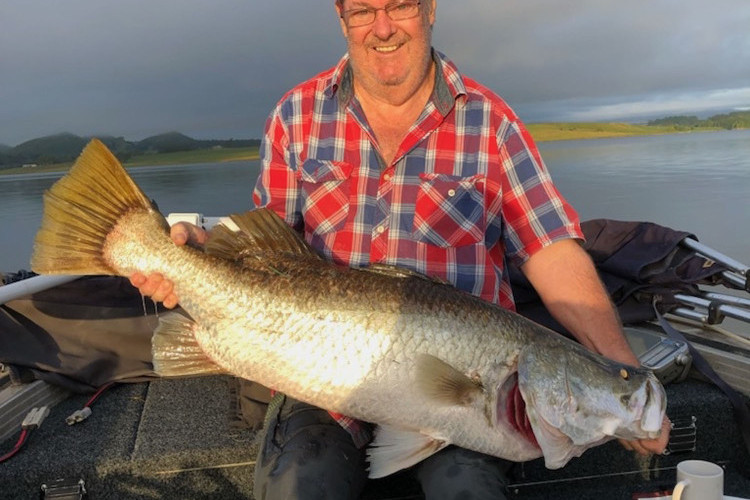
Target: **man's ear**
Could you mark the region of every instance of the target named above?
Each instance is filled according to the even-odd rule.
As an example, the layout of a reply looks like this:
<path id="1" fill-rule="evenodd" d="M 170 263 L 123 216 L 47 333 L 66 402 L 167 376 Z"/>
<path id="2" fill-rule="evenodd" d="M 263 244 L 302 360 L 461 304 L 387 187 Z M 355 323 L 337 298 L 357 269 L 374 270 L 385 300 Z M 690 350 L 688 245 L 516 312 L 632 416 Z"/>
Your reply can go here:
<path id="1" fill-rule="evenodd" d="M 338 16 L 341 30 L 345 38 L 348 37 L 348 29 L 344 20 L 342 16 L 343 8 L 343 2 L 335 2 L 335 6 L 336 12 Z"/>

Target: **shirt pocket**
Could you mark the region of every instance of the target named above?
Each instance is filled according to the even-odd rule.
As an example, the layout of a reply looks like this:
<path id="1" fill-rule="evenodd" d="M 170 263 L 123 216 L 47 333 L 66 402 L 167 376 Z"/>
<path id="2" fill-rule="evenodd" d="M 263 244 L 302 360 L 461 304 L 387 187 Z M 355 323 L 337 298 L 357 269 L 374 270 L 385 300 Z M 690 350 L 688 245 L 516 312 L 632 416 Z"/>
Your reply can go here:
<path id="1" fill-rule="evenodd" d="M 459 177 L 440 174 L 421 173 L 420 184 L 415 204 L 415 212 L 412 233 L 414 239 L 441 247 L 457 247 L 476 243 L 483 240 L 485 228 L 484 193 L 484 176 Z"/>
<path id="2" fill-rule="evenodd" d="M 348 163 L 314 159 L 308 159 L 303 162 L 300 172 L 300 182 L 304 200 L 303 207 L 303 218 L 308 231 L 315 234 L 323 234 L 339 230 L 345 224 L 349 211 L 350 179 L 352 171 L 352 165 Z"/>

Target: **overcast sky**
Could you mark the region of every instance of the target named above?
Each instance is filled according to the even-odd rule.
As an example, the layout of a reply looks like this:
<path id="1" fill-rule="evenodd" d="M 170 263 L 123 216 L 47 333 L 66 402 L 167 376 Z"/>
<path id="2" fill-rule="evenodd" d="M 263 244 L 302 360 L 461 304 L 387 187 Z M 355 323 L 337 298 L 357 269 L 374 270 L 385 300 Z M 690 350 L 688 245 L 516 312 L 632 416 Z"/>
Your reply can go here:
<path id="1" fill-rule="evenodd" d="M 32 138 L 66 131 L 81 135 L 108 134 L 135 140 L 175 129 L 197 138 L 259 138 L 266 115 L 286 89 L 335 64 L 346 49 L 331 0 L 0 0 L 0 144 L 15 145 Z M 577 0 L 573 2 L 546 0 L 439 0 L 433 46 L 447 54 L 465 74 L 472 76 L 505 98 L 525 121 L 636 120 L 651 116 L 750 109 L 750 0 Z"/>

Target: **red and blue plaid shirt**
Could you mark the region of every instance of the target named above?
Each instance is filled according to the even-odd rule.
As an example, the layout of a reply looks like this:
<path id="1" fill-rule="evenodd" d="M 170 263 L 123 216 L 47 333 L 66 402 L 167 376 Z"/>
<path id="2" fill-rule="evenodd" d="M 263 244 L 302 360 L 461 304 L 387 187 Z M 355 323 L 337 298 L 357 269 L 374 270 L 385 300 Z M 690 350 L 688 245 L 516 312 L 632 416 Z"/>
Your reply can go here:
<path id="1" fill-rule="evenodd" d="M 555 188 L 530 134 L 504 100 L 473 80 L 460 75 L 451 61 L 437 51 L 432 51 L 437 68 L 433 93 L 417 121 L 409 130 L 390 165 L 385 163 L 378 151 L 377 140 L 353 91 L 352 74 L 347 55 L 335 66 L 286 93 L 269 117 L 261 147 L 262 169 L 253 195 L 256 206 L 269 206 L 294 227 L 304 232 L 307 241 L 331 261 L 358 268 L 377 262 L 404 267 L 441 280 L 505 308 L 515 309 L 509 280 L 505 271 L 505 258 L 519 265 L 540 249 L 561 238 L 583 238 L 576 213 Z M 357 423 L 343 421 L 358 442 Z"/>

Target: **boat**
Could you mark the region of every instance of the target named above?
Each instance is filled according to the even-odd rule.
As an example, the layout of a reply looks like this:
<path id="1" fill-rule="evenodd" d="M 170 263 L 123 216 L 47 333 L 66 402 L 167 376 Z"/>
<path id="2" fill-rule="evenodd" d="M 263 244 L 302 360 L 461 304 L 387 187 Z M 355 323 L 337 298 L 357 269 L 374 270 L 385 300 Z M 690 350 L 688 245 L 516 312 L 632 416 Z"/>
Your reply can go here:
<path id="1" fill-rule="evenodd" d="M 0 360 L 5 365 L 0 381 L 0 499 L 33 498 L 152 499 L 163 498 L 250 498 L 257 450 L 258 412 L 267 401 L 263 392 L 253 393 L 251 387 L 228 375 L 162 380 L 151 371 L 149 337 L 159 310 L 136 294 L 123 278 L 14 275 L 0 292 Z M 676 246 L 658 259 L 665 267 L 646 262 L 638 268 L 655 277 L 654 269 L 674 269 L 676 263 L 698 258 L 698 271 L 717 266 L 700 275 L 700 283 L 691 282 L 672 291 L 669 307 L 661 311 L 654 305 L 666 295 L 640 285 L 630 288 L 626 297 L 639 303 L 638 313 L 626 320 L 626 335 L 640 359 L 664 381 L 673 428 L 667 454 L 647 457 L 636 456 L 613 441 L 587 451 L 560 470 L 545 469 L 542 459 L 513 465 L 506 492 L 509 499 L 536 500 L 551 498 L 602 499 L 668 498 L 675 483 L 675 465 L 684 460 L 698 459 L 717 463 L 725 470 L 725 496 L 750 499 L 750 461 L 747 423 L 735 419 L 736 410 L 726 392 L 697 368 L 702 357 L 747 410 L 750 391 L 750 268 L 680 233 Z M 362 498 L 370 500 L 421 499 L 418 487 L 407 471 L 369 482 Z M 170 221 L 185 220 L 207 226 L 223 221 L 194 214 L 171 214 Z M 622 233 L 623 226 L 591 222 L 596 234 Z M 664 331 L 664 322 L 678 329 L 683 337 L 676 339 Z M 16 346 L 20 335 L 26 339 L 25 364 Z M 520 300 L 519 309 L 534 310 L 533 300 Z M 114 345 L 128 345 L 127 357 L 118 352 Z M 594 258 L 602 274 L 608 265 Z M 84 357 L 94 349 L 102 355 Z"/>

